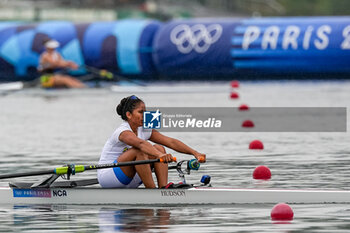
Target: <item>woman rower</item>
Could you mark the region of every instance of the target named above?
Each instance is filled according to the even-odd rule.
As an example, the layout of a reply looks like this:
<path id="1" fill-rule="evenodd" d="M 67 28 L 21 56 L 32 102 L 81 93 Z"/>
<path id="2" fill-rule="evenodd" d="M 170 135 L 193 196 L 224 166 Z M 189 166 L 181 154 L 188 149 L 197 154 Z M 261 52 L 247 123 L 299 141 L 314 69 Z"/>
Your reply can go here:
<path id="1" fill-rule="evenodd" d="M 192 155 L 201 162 L 205 162 L 206 155 L 198 152 L 176 139 L 164 135 L 154 129 L 145 129 L 142 127 L 143 123 L 143 114 L 145 110 L 145 103 L 140 99 L 134 95 L 122 99 L 116 110 L 124 121 L 114 132 L 105 144 L 99 162 L 101 164 L 142 160 L 161 158 L 166 162 L 172 162 L 173 158 L 171 154 L 166 153 L 164 146 L 168 147 L 178 152 Z M 152 170 L 149 164 L 142 165 L 121 167 L 102 169 L 98 170 L 98 179 L 101 186 L 107 188 L 136 188 L 143 183 L 146 188 L 156 188 L 152 175 Z M 165 163 L 153 163 L 154 170 L 159 188 L 167 186 L 168 181 L 168 165 Z M 148 140 L 157 144 L 152 145 Z"/>
<path id="2" fill-rule="evenodd" d="M 78 65 L 72 61 L 68 61 L 62 58 L 62 57 L 56 50 L 60 45 L 58 41 L 54 40 L 50 40 L 45 43 L 46 50 L 42 55 L 41 53 L 38 70 L 42 74 L 40 77 L 40 82 L 43 88 L 55 88 L 59 87 L 74 88 L 82 88 L 86 86 L 79 80 L 74 78 L 67 74 L 66 69 L 71 69 L 75 70 L 78 69 Z"/>

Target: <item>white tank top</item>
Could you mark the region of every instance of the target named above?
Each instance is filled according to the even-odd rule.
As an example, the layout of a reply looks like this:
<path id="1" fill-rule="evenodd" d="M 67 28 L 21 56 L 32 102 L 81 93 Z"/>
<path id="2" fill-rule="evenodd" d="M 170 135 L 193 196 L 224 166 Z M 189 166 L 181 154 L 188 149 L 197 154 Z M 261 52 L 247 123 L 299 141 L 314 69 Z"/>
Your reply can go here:
<path id="1" fill-rule="evenodd" d="M 124 121 L 114 132 L 110 138 L 109 138 L 105 144 L 100 157 L 99 164 L 112 163 L 120 156 L 123 152 L 132 147 L 132 146 L 128 145 L 125 143 L 119 140 L 119 137 L 122 132 L 127 130 L 132 132 L 132 130 L 128 122 Z M 152 132 L 152 129 L 145 129 L 142 127 L 138 127 L 137 136 L 139 138 L 144 140 L 148 140 L 151 136 Z"/>
<path id="2" fill-rule="evenodd" d="M 50 54 L 47 52 L 45 52 L 41 55 L 39 61 L 40 59 L 40 63 L 38 69 L 40 70 L 44 70 L 51 67 L 51 64 L 49 63 L 42 63 L 41 60 L 42 60 L 41 57 L 45 54 L 49 54 L 55 62 L 56 61 L 60 58 L 58 57 L 60 57 L 58 52 L 55 51 Z"/>

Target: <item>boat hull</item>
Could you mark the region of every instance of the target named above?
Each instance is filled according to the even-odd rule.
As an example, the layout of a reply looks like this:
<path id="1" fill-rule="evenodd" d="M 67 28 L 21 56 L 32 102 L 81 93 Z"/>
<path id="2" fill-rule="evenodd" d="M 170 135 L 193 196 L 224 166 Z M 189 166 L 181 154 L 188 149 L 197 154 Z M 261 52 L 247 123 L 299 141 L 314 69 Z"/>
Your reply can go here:
<path id="1" fill-rule="evenodd" d="M 290 203 L 350 203 L 350 191 L 335 191 L 331 190 L 327 191 L 313 190 L 286 190 L 264 189 L 241 189 L 219 188 L 207 188 L 173 189 L 107 189 L 86 187 L 76 188 L 29 189 L 14 189 L 7 187 L 2 187 L 0 190 L 0 204 L 115 204 L 138 205 L 182 205 L 205 204 L 232 204 L 255 203 L 277 203 L 281 202 Z"/>

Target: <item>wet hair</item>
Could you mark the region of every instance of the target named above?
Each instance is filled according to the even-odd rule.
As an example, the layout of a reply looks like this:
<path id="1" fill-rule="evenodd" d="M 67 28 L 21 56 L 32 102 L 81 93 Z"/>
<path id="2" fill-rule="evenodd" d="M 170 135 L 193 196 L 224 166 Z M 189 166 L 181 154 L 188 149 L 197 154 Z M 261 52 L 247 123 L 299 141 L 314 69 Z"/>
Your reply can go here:
<path id="1" fill-rule="evenodd" d="M 124 98 L 123 98 L 117 106 L 116 109 L 117 114 L 120 115 L 123 120 L 127 120 L 127 118 L 126 113 L 129 112 L 131 113 L 136 107 L 139 103 L 144 102 L 136 96 L 134 95 L 132 95 Z"/>

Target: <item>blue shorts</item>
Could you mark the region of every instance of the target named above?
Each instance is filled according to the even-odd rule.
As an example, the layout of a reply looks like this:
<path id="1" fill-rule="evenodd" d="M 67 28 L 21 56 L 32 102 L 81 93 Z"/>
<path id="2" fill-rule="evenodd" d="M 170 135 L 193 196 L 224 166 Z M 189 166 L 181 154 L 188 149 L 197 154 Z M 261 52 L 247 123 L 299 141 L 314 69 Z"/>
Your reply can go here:
<path id="1" fill-rule="evenodd" d="M 114 173 L 116 177 L 119 181 L 121 183 L 125 185 L 131 184 L 130 183 L 132 180 L 133 179 L 125 175 L 121 168 L 120 167 L 116 167 L 114 168 L 113 169 Z"/>
<path id="2" fill-rule="evenodd" d="M 142 183 L 142 182 L 140 178 L 136 172 L 135 176 L 132 178 L 126 176 L 119 166 L 114 168 L 102 169 L 101 169 L 97 171 L 97 177 L 100 184 L 103 188 L 135 188 L 139 187 Z"/>

